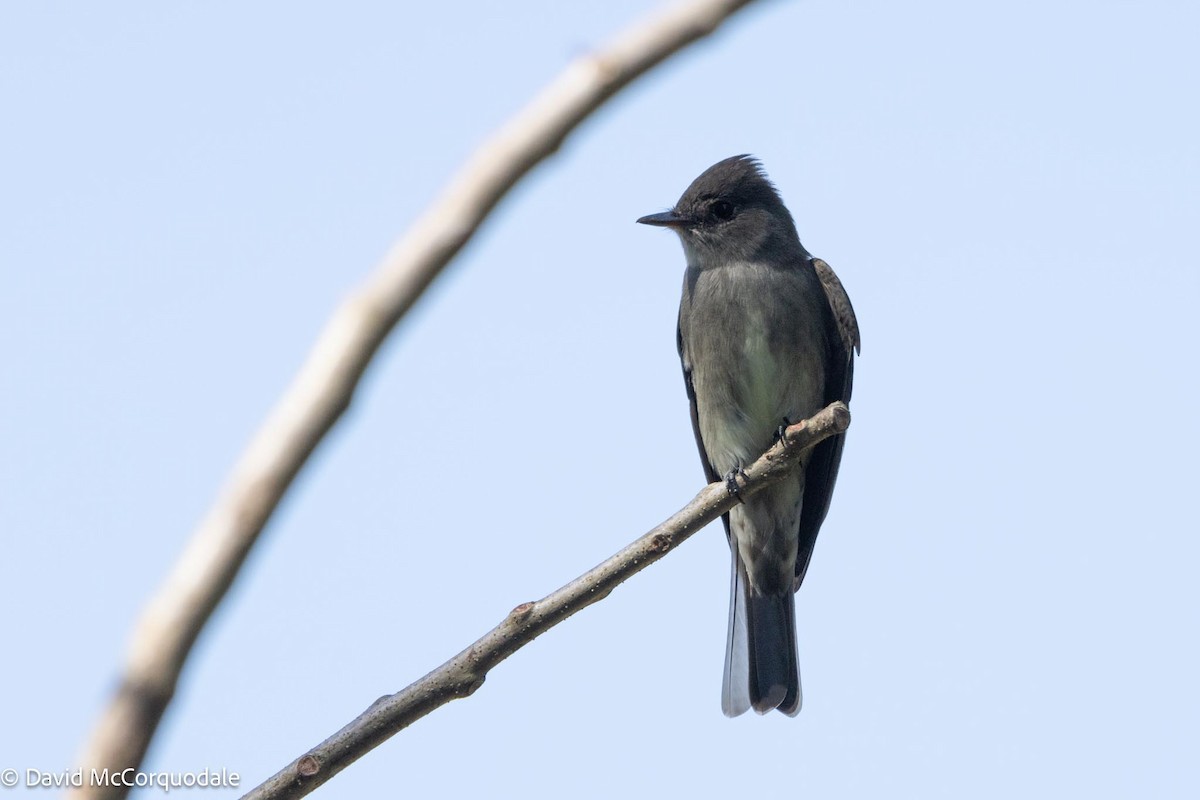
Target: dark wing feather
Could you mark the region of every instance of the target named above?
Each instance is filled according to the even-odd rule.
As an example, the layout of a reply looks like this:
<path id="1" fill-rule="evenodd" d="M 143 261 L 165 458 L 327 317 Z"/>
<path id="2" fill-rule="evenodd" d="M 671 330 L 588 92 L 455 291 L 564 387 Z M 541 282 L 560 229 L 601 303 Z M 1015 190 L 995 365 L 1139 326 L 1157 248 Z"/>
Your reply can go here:
<path id="1" fill-rule="evenodd" d="M 861 349 L 860 335 L 856 318 L 851 302 L 840 281 L 830 266 L 820 258 L 812 258 L 812 265 L 822 285 L 832 313 L 840 342 L 834 344 L 835 348 L 847 358 L 852 360 L 853 353 L 860 353 Z M 848 401 L 850 395 L 847 387 L 844 400 Z"/>
<path id="2" fill-rule="evenodd" d="M 701 435 L 698 417 L 697 399 L 692 380 L 691 370 L 683 351 L 682 329 L 677 328 L 677 347 L 680 357 L 685 383 L 686 393 L 689 401 L 692 426 L 696 443 L 702 462 L 707 482 L 714 483 L 720 479 L 712 465 L 705 449 Z M 729 516 L 727 512 L 721 517 L 727 534 L 729 535 Z"/>
<path id="3" fill-rule="evenodd" d="M 819 279 L 828 302 L 829 314 L 827 318 L 828 343 L 825 404 L 837 401 L 849 402 L 852 393 L 854 356 L 860 349 L 860 335 L 852 305 L 840 281 L 827 263 L 814 257 L 811 263 Z M 805 474 L 805 491 L 801 515 L 795 586 L 799 587 L 808 566 L 819 530 L 828 512 L 846 437 L 842 434 L 824 441 L 813 450 Z"/>

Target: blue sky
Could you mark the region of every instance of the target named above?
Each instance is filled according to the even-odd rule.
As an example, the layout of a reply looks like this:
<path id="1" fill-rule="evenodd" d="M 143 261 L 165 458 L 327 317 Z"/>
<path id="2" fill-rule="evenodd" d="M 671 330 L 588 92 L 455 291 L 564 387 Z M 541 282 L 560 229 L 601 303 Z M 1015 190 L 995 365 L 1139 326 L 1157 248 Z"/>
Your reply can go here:
<path id="1" fill-rule="evenodd" d="M 519 603 L 547 594 L 676 510 L 701 486 L 673 334 L 684 259 L 673 236 L 632 222 L 671 205 L 696 173 L 735 152 L 760 155 L 796 218 L 804 244 L 836 268 L 857 309 L 864 342 L 839 488 L 797 605 L 805 707 L 800 717 L 723 718 L 718 701 L 727 607 L 727 550 L 718 525 L 500 666 L 472 699 L 452 703 L 394 738 L 321 790 L 328 797 L 381 791 L 533 797 L 777 793 L 822 797 L 1181 797 L 1198 782 L 1196 459 L 1197 265 L 1193 240 L 1200 197 L 1200 118 L 1195 101 L 1200 9 L 1188 2 L 929 3 L 766 3 L 645 79 L 585 124 L 511 195 L 385 346 L 345 419 L 305 470 L 196 650 L 147 768 L 238 770 L 248 789 L 360 712 L 456 653 Z M 10 644 L 0 694 L 0 768 L 67 769 L 115 679 L 131 624 L 336 304 L 361 280 L 479 142 L 567 63 L 657 4 L 516 2 L 503 5 L 352 3 L 9 5 L 1 9 L 0 291 L 0 626 Z"/>

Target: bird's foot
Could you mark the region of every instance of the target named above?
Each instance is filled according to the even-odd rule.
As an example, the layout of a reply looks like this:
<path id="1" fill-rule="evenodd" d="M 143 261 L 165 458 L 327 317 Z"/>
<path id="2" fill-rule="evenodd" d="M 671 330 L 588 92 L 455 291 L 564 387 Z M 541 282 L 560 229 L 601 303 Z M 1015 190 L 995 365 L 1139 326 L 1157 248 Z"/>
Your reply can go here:
<path id="1" fill-rule="evenodd" d="M 780 426 L 776 430 L 774 436 L 774 441 L 783 443 L 785 447 L 789 447 L 786 437 L 786 430 L 793 423 L 786 417 L 784 417 Z"/>
<path id="2" fill-rule="evenodd" d="M 739 463 L 724 476 L 724 480 L 727 491 L 730 495 L 738 499 L 739 502 L 744 502 L 741 497 L 741 492 L 737 480 L 739 476 L 746 480 L 748 476 L 742 465 Z"/>

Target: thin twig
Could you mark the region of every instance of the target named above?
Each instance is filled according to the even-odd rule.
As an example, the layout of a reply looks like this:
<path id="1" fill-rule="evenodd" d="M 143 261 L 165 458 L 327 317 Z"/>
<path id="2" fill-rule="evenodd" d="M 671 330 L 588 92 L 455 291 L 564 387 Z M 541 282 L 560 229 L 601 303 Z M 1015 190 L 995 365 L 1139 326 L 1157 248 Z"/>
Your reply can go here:
<path id="1" fill-rule="evenodd" d="M 393 249 L 366 282 L 334 313 L 300 372 L 240 458 L 213 507 L 199 525 L 171 572 L 145 609 L 133 632 L 120 685 L 92 732 L 79 760 L 83 769 L 139 767 L 175 690 L 180 672 L 199 633 L 235 579 L 249 551 L 306 460 L 350 404 L 358 382 L 385 337 L 468 240 L 493 207 L 537 163 L 555 151 L 573 129 L 617 91 L 682 48 L 708 34 L 752 0 L 701 0 L 670 10 L 626 31 L 609 45 L 573 63 L 533 101 L 479 149 L 436 202 Z M 73 791 L 75 797 L 122 798 L 127 787 L 87 786 Z"/>
<path id="2" fill-rule="evenodd" d="M 243 800 L 282 800 L 303 797 L 381 743 L 440 706 L 475 692 L 493 667 L 544 632 L 584 608 L 606 597 L 615 587 L 659 559 L 738 502 L 722 481 L 708 485 L 683 509 L 599 565 L 539 601 L 523 603 L 512 610 L 501 623 L 456 656 L 400 692 L 380 698 L 349 724 L 244 796 Z M 803 452 L 828 437 L 845 432 L 851 417 L 845 404 L 836 402 L 805 421 L 788 427 L 783 440 L 775 445 L 739 477 L 739 494 L 745 498 L 780 479 L 794 468 Z"/>

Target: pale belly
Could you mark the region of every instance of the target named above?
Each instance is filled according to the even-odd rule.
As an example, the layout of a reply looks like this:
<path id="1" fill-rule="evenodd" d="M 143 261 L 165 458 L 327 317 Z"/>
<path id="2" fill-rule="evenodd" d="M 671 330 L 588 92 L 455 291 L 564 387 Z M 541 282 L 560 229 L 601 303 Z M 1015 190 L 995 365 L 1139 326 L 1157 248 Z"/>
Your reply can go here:
<path id="1" fill-rule="evenodd" d="M 773 443 L 776 432 L 785 420 L 793 423 L 806 419 L 822 407 L 824 395 L 824 371 L 813 368 L 820 363 L 816 341 L 811 337 L 771 334 L 769 326 L 774 322 L 756 309 L 747 309 L 742 324 L 736 325 L 728 338 L 709 337 L 700 347 L 720 348 L 720 356 L 693 360 L 692 371 L 701 437 L 712 465 L 720 475 L 755 460 Z M 804 329 L 804 320 L 793 320 L 794 327 Z"/>

